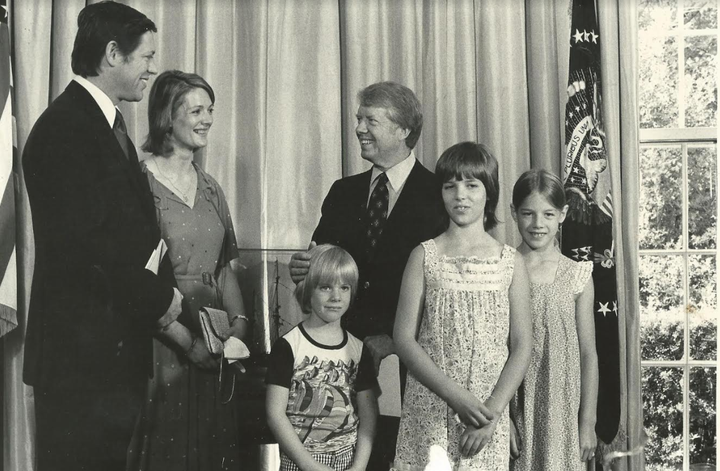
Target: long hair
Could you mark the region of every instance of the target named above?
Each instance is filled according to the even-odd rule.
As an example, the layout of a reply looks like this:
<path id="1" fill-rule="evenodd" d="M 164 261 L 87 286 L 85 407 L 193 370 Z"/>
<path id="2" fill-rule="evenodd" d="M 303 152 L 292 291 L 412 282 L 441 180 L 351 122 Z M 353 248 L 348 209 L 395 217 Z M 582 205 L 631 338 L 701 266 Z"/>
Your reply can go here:
<path id="1" fill-rule="evenodd" d="M 142 146 L 143 150 L 159 156 L 168 156 L 173 150 L 172 146 L 169 141 L 169 136 L 172 129 L 173 118 L 181 105 L 186 94 L 195 89 L 202 89 L 207 92 L 213 105 L 216 99 L 212 88 L 203 78 L 196 74 L 183 72 L 178 70 L 169 70 L 160 74 L 154 82 L 149 95 L 148 116 L 149 132 L 146 140 Z"/>

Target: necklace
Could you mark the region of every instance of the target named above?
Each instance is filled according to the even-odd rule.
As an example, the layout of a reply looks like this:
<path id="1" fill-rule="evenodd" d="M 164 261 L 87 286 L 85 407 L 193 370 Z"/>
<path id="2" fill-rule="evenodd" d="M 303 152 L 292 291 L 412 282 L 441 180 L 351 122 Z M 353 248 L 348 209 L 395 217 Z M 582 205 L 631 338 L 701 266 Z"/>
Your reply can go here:
<path id="1" fill-rule="evenodd" d="M 185 191 L 181 190 L 175 183 L 176 182 L 163 172 L 159 165 L 157 161 L 155 161 L 156 168 L 157 168 L 161 176 L 170 183 L 173 188 L 178 192 L 178 196 L 182 198 L 185 203 L 188 203 L 189 199 L 187 192 L 191 189 L 189 188 Z"/>

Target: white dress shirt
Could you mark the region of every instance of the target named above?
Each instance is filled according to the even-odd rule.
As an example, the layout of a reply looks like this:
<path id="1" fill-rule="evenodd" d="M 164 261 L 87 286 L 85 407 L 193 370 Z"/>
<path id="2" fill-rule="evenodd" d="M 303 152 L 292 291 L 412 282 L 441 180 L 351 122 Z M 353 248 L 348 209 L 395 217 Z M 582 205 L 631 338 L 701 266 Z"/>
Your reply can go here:
<path id="1" fill-rule="evenodd" d="M 100 108 L 107 120 L 111 128 L 113 128 L 117 110 L 112 101 L 101 89 L 82 76 L 77 76 L 73 79 L 89 92 Z"/>

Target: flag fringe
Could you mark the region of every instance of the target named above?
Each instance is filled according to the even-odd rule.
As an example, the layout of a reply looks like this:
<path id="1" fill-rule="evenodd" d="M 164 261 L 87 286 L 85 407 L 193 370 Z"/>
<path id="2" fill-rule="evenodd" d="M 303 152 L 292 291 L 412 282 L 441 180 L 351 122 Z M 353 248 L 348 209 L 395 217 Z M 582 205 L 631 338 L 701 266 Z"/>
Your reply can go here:
<path id="1" fill-rule="evenodd" d="M 612 221 L 611 217 L 607 214 L 594 202 L 584 197 L 577 191 L 566 191 L 568 208 L 568 216 L 571 221 L 575 221 L 587 225 L 599 225 Z"/>
<path id="2" fill-rule="evenodd" d="M 617 459 L 638 455 L 644 453 L 645 445 L 647 441 L 647 436 L 643 431 L 640 444 L 632 449 L 628 450 L 628 436 L 626 431 L 621 427 L 610 444 L 606 444 L 598 438 L 598 445 L 596 449 L 596 456 L 598 461 L 603 465 L 603 469 L 611 469 L 612 462 Z"/>

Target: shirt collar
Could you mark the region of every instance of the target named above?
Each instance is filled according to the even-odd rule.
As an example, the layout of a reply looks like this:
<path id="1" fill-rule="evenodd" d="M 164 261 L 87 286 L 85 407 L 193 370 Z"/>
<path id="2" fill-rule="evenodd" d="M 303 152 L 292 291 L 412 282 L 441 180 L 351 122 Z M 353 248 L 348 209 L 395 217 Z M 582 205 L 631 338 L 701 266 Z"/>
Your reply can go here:
<path id="1" fill-rule="evenodd" d="M 97 86 L 82 76 L 77 76 L 73 78 L 77 83 L 84 87 L 97 103 L 108 122 L 111 128 L 113 127 L 117 111 L 111 99 Z"/>
<path id="2" fill-rule="evenodd" d="M 391 186 L 394 191 L 399 191 L 406 181 L 414 166 L 415 160 L 415 155 L 413 150 L 408 157 L 389 169 L 385 171 L 386 175 Z M 371 184 L 375 182 L 376 179 L 383 171 L 373 166 L 371 177 Z"/>

